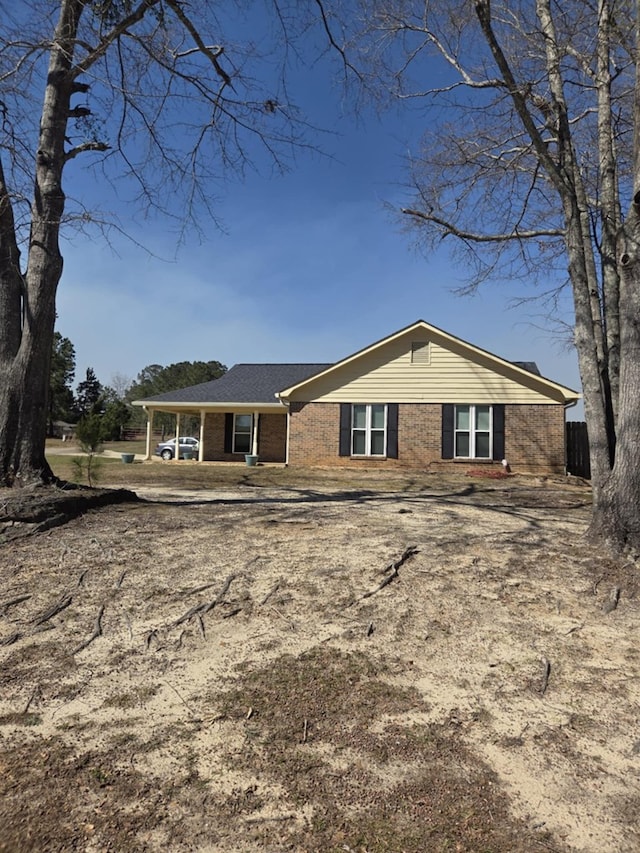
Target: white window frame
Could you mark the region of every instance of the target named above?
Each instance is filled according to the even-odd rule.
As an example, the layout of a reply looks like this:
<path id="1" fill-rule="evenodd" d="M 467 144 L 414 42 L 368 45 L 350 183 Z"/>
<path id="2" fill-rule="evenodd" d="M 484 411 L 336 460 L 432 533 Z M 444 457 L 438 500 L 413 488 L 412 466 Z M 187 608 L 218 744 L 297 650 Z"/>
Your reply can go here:
<path id="1" fill-rule="evenodd" d="M 454 450 L 454 458 L 463 459 L 468 459 L 489 460 L 493 459 L 493 406 L 485 404 L 462 404 L 454 406 L 453 434 Z M 489 412 L 489 427 L 488 431 L 489 439 L 489 451 L 487 456 L 476 456 L 478 434 L 486 434 L 487 430 L 477 428 L 477 408 L 488 408 Z M 457 452 L 459 434 L 469 434 L 469 456 L 460 456 Z M 469 428 L 463 430 L 457 428 L 458 416 L 458 408 L 468 408 L 469 412 Z"/>
<path id="2" fill-rule="evenodd" d="M 385 458 L 387 454 L 388 426 L 388 408 L 387 404 L 376 403 L 374 404 L 352 404 L 351 417 L 351 456 L 364 456 L 376 458 Z M 382 406 L 384 410 L 384 428 L 372 428 L 372 414 L 374 406 Z M 372 437 L 374 433 L 379 433 L 383 433 L 383 453 L 372 453 Z M 365 453 L 358 453 L 354 451 L 355 436 L 356 432 L 365 434 Z M 365 428 L 355 426 L 355 409 L 358 407 L 365 407 Z"/>
<path id="3" fill-rule="evenodd" d="M 243 413 L 234 413 L 232 440 L 232 452 L 236 454 L 250 454 L 252 450 L 253 422 L 253 414 Z M 250 424 L 248 433 L 243 429 L 242 431 L 238 431 L 236 427 L 238 417 L 250 417 Z M 248 434 L 249 440 L 248 449 L 242 449 L 240 450 L 236 449 L 236 439 L 238 435 L 244 436 Z"/>

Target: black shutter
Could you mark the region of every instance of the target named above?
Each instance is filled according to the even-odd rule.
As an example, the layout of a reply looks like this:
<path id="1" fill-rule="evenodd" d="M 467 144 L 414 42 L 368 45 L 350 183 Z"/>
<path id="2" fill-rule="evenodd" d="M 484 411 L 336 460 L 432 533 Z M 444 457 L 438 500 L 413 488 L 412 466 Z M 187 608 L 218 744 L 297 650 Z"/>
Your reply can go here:
<path id="1" fill-rule="evenodd" d="M 225 416 L 224 453 L 232 453 L 233 449 L 233 431 L 234 417 L 233 413 L 226 413 Z"/>
<path id="2" fill-rule="evenodd" d="M 351 456 L 351 419 L 352 407 L 350 403 L 340 403 L 340 418 L 339 441 L 339 456 Z"/>
<path id="3" fill-rule="evenodd" d="M 389 403 L 387 407 L 387 457 L 397 459 L 398 457 L 398 403 Z"/>
<path id="4" fill-rule="evenodd" d="M 454 459 L 454 404 L 442 404 L 442 459 Z"/>
<path id="5" fill-rule="evenodd" d="M 505 456 L 505 408 L 504 404 L 493 404 L 493 460 L 502 460 Z"/>

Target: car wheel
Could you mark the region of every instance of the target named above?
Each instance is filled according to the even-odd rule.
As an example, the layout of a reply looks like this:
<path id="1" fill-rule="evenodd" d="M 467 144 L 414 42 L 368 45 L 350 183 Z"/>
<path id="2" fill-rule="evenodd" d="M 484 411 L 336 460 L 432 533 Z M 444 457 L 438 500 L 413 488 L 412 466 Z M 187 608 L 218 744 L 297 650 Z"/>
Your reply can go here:
<path id="1" fill-rule="evenodd" d="M 161 454 L 161 458 L 166 461 L 170 461 L 173 457 L 173 452 L 169 449 L 164 449 Z"/>

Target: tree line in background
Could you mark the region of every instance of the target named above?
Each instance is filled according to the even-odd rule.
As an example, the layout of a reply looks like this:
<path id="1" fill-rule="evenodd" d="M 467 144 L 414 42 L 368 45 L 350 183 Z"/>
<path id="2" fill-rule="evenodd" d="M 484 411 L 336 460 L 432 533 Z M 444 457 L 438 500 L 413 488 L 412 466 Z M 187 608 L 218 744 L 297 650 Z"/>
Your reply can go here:
<path id="1" fill-rule="evenodd" d="M 141 428 L 146 426 L 146 414 L 142 408 L 131 406 L 132 401 L 152 397 L 159 394 L 217 379 L 226 372 L 226 366 L 217 361 L 180 362 L 165 366 L 154 364 L 142 368 L 135 381 L 119 374 L 112 376 L 111 385 L 102 385 L 91 367 L 87 368 L 85 378 L 77 384 L 75 394 L 72 386 L 76 370 L 75 348 L 69 338 L 56 331 L 53 342 L 49 389 L 48 434 L 54 436 L 62 423 L 77 425 L 80 432 L 90 434 L 93 442 L 119 440 L 125 428 Z M 175 428 L 175 418 L 169 414 L 157 413 L 153 425 L 166 433 Z"/>

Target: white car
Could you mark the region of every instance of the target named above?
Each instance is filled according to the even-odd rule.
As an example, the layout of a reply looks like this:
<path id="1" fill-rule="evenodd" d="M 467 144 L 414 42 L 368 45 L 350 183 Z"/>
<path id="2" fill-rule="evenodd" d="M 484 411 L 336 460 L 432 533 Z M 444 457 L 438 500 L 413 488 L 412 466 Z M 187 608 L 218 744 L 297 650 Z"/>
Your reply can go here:
<path id="1" fill-rule="evenodd" d="M 189 454 L 193 458 L 197 458 L 199 449 L 199 441 L 192 437 L 181 437 L 179 439 L 179 445 L 180 457 L 184 457 L 185 454 Z M 154 454 L 159 456 L 166 461 L 173 459 L 175 456 L 176 438 L 158 444 L 154 450 Z"/>

